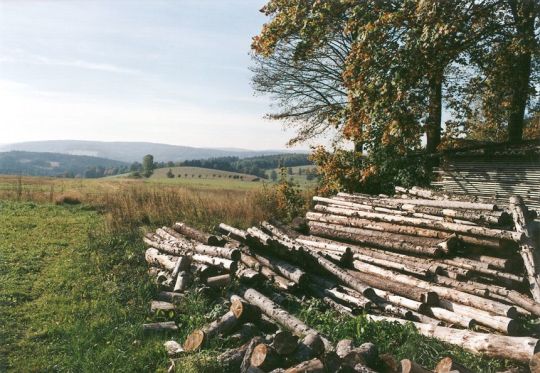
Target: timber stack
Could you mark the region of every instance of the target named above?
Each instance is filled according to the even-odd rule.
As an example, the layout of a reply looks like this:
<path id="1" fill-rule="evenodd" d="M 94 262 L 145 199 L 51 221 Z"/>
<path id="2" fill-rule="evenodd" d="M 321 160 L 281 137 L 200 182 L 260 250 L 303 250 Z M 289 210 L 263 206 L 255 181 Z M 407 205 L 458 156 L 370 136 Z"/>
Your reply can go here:
<path id="1" fill-rule="evenodd" d="M 218 319 L 199 329 L 192 331 L 183 343 L 168 341 L 165 345 L 171 356 L 203 349 L 210 340 L 227 336 L 238 342 L 239 347 L 222 353 L 220 360 L 226 370 L 237 372 L 364 372 L 383 371 L 418 372 L 430 371 L 409 360 L 403 360 L 398 364 L 391 356 L 378 354 L 376 346 L 370 343 L 356 346 L 348 339 L 334 343 L 287 311 L 284 299 L 294 299 L 301 303 L 304 296 L 319 298 L 328 307 L 348 317 L 361 314 L 374 322 L 410 323 L 422 334 L 490 357 L 520 361 L 538 367 L 540 344 L 524 321 L 540 317 L 540 257 L 531 223 L 535 216 L 516 195 L 502 206 L 488 200 L 465 196 L 447 195 L 420 188 L 397 188 L 394 197 L 339 193 L 331 198 L 315 196 L 313 209 L 305 215 L 306 230 L 301 232 L 275 222 L 265 222 L 244 230 L 221 223 L 214 234 L 202 232 L 184 223 L 158 229 L 144 237 L 149 272 L 162 289 L 159 300 L 152 302 L 151 310 L 175 310 L 175 303 L 182 300 L 186 292 L 195 291 L 194 282 L 199 290 L 228 289 L 229 310 Z M 437 364 L 436 372 L 469 371 L 449 357 Z M 175 323 L 166 322 L 144 325 L 148 330 L 175 329 Z"/>

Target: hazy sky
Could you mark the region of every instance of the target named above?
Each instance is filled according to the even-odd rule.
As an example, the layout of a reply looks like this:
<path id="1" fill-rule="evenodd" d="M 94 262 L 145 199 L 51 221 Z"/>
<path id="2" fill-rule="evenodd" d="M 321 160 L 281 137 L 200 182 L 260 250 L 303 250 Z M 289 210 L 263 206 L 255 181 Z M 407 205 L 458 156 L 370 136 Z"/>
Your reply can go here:
<path id="1" fill-rule="evenodd" d="M 104 0 L 0 0 L 0 143 L 54 139 L 75 139 L 121 141 L 150 141 L 192 146 L 239 147 L 256 149 L 283 148 L 290 134 L 283 131 L 280 123 L 262 119 L 263 115 L 270 110 L 268 98 L 254 97 L 250 84 L 249 54 L 250 38 L 258 32 L 266 17 L 258 11 L 265 1 L 259 0 Z"/>

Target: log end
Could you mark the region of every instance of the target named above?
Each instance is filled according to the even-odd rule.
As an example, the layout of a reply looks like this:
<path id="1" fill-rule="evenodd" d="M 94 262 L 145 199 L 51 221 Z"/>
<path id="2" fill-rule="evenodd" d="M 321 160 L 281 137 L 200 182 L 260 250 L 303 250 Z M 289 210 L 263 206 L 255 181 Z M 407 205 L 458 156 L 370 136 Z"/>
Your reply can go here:
<path id="1" fill-rule="evenodd" d="M 189 352 L 196 351 L 200 349 L 204 343 L 206 338 L 204 331 L 200 330 L 195 330 L 195 331 L 188 335 L 185 341 L 183 346 L 184 350 Z"/>
<path id="2" fill-rule="evenodd" d="M 241 319 L 242 315 L 244 312 L 244 303 L 239 299 L 233 299 L 231 305 L 230 310 L 234 315 L 237 319 Z"/>

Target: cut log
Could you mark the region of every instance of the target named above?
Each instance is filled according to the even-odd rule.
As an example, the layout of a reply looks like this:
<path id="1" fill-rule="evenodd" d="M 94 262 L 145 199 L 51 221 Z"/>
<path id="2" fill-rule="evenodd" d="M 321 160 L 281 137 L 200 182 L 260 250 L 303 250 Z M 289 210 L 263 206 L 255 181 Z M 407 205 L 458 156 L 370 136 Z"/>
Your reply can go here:
<path id="1" fill-rule="evenodd" d="M 143 331 L 176 331 L 179 329 L 178 328 L 174 321 L 169 321 L 167 322 L 163 322 L 149 323 L 143 324 Z"/>
<path id="2" fill-rule="evenodd" d="M 395 215 L 367 212 L 340 208 L 336 208 L 320 205 L 316 205 L 315 210 L 322 212 L 346 216 L 365 218 L 392 223 L 415 226 L 423 228 L 440 230 L 450 232 L 477 236 L 511 240 L 519 243 L 524 235 L 522 233 L 497 229 L 453 223 L 441 221 L 435 221 L 428 219 L 401 216 Z"/>
<path id="3" fill-rule="evenodd" d="M 247 342 L 239 347 L 226 351 L 218 356 L 217 359 L 220 363 L 224 370 L 230 372 L 236 372 L 240 371 L 240 367 L 244 358 L 250 342 Z"/>
<path id="4" fill-rule="evenodd" d="M 462 305 L 445 299 L 440 299 L 440 306 L 448 310 L 460 315 L 474 319 L 479 324 L 509 335 L 515 335 L 519 329 L 519 325 L 517 321 L 509 318 L 508 317 L 493 315 L 488 312 L 476 309 L 472 307 Z"/>
<path id="5" fill-rule="evenodd" d="M 433 371 L 431 371 L 425 368 L 411 360 L 407 359 L 403 359 L 400 363 L 401 367 L 401 372 L 404 373 L 429 373 Z"/>
<path id="6" fill-rule="evenodd" d="M 168 255 L 161 254 L 157 249 L 153 248 L 148 248 L 145 253 L 145 258 L 148 264 L 158 266 L 172 273 L 175 267 L 176 263 L 176 258 Z"/>
<path id="7" fill-rule="evenodd" d="M 194 246 L 193 251 L 199 254 L 215 257 L 225 258 L 234 261 L 240 260 L 241 253 L 239 249 L 225 247 L 211 246 L 202 244 L 198 244 Z"/>
<path id="8" fill-rule="evenodd" d="M 186 271 L 181 271 L 183 272 L 178 273 L 174 287 L 174 291 L 177 292 L 181 292 L 187 289 L 189 286 L 191 282 L 191 275 L 190 273 Z"/>
<path id="9" fill-rule="evenodd" d="M 527 218 L 528 214 L 525 206 L 521 197 L 513 196 L 510 199 L 510 203 L 509 207 L 512 213 L 517 234 L 518 233 L 523 234 L 524 238 L 519 243 L 519 252 L 522 258 L 527 275 L 527 279 L 529 283 L 529 289 L 535 302 L 540 302 L 540 258 L 538 253 L 539 249 L 534 246 L 534 242 L 528 226 L 529 223 Z"/>
<path id="10" fill-rule="evenodd" d="M 212 266 L 221 267 L 231 272 L 235 272 L 237 268 L 237 262 L 222 258 L 218 257 L 214 257 L 200 254 L 194 254 L 192 259 L 196 262 Z"/>
<path id="11" fill-rule="evenodd" d="M 540 373 L 540 353 L 536 352 L 530 360 L 529 362 L 529 366 L 531 373 Z"/>
<path id="12" fill-rule="evenodd" d="M 309 333 L 299 342 L 297 347 L 293 354 L 289 357 L 291 361 L 298 363 L 320 356 L 324 353 L 325 349 L 328 350 L 325 346 L 324 339 L 317 333 Z"/>
<path id="13" fill-rule="evenodd" d="M 180 256 L 177 260 L 174 268 L 171 274 L 173 278 L 176 278 L 179 272 L 184 271 L 189 271 L 192 263 L 192 257 L 188 255 L 184 255 L 186 256 Z"/>
<path id="14" fill-rule="evenodd" d="M 283 355 L 288 355 L 292 353 L 296 349 L 298 345 L 298 337 L 294 335 L 289 331 L 285 330 L 277 332 L 274 336 L 272 346 L 278 354 Z"/>
<path id="15" fill-rule="evenodd" d="M 219 237 L 200 231 L 196 229 L 185 224 L 185 223 L 178 222 L 173 225 L 173 229 L 179 233 L 190 238 L 206 245 L 215 246 L 221 246 L 225 244 L 225 241 Z"/>
<path id="16" fill-rule="evenodd" d="M 270 346 L 264 343 L 261 343 L 254 348 L 251 357 L 251 366 L 261 369 L 265 371 L 269 371 L 281 366 L 283 363 L 283 361 L 274 349 Z"/>
<path id="17" fill-rule="evenodd" d="M 281 308 L 275 303 L 265 296 L 254 289 L 250 288 L 244 292 L 244 299 L 248 302 L 258 307 L 261 311 L 281 325 L 288 329 L 294 334 L 301 337 L 311 333 L 317 333 L 316 331 L 308 326 L 297 318 Z M 331 345 L 328 341 L 325 345 Z"/>
<path id="18" fill-rule="evenodd" d="M 261 265 L 260 270 L 261 275 L 262 275 L 267 278 L 277 286 L 278 288 L 286 290 L 290 290 L 296 287 L 295 283 L 278 274 L 274 271 L 268 267 L 264 266 Z"/>
<path id="19" fill-rule="evenodd" d="M 254 256 L 257 261 L 261 264 L 270 268 L 280 274 L 284 277 L 300 286 L 304 284 L 306 279 L 306 274 L 303 270 L 296 266 L 291 264 L 287 261 L 275 258 L 267 255 L 255 254 Z"/>
<path id="20" fill-rule="evenodd" d="M 436 292 L 439 296 L 456 302 L 503 316 L 514 318 L 517 314 L 515 307 L 503 304 L 498 302 L 483 298 L 470 294 L 440 286 L 434 285 L 426 281 L 374 266 L 370 264 L 364 263 L 362 268 L 362 272 L 370 274 L 375 274 L 399 282 L 406 285 L 423 288 L 428 291 Z"/>
<path id="21" fill-rule="evenodd" d="M 224 275 L 220 275 L 212 277 L 210 277 L 206 279 L 206 283 L 209 287 L 214 288 L 222 288 L 228 285 L 231 281 L 231 277 L 228 273 Z"/>
<path id="22" fill-rule="evenodd" d="M 240 322 L 257 322 L 261 317 L 261 312 L 259 308 L 247 302 L 242 298 L 236 295 L 230 297 L 231 305 L 230 310 Z"/>
<path id="23" fill-rule="evenodd" d="M 324 373 L 326 372 L 324 364 L 321 360 L 315 358 L 315 359 L 308 360 L 286 370 L 285 373 Z"/>
<path id="24" fill-rule="evenodd" d="M 236 239 L 242 242 L 246 240 L 247 236 L 247 232 L 243 230 L 232 227 L 223 223 L 220 223 L 218 227 L 219 229 L 220 230 L 231 236 Z"/>
<path id="25" fill-rule="evenodd" d="M 473 318 L 461 315 L 443 308 L 439 307 L 430 307 L 425 310 L 426 314 L 432 317 L 443 321 L 451 325 L 458 325 L 465 328 L 469 329 L 473 328 L 476 324 L 476 322 Z"/>
<path id="26" fill-rule="evenodd" d="M 173 340 L 169 340 L 171 341 L 167 341 L 163 344 L 166 350 L 168 356 L 171 357 L 177 356 L 179 354 L 184 351 L 181 345 L 177 342 Z"/>
<path id="27" fill-rule="evenodd" d="M 240 266 L 239 267 L 235 273 L 235 276 L 241 281 L 248 284 L 252 284 L 260 282 L 262 279 L 262 275 L 258 272 L 250 268 L 246 268 L 244 265 Z"/>
<path id="28" fill-rule="evenodd" d="M 492 334 L 474 332 L 467 330 L 461 330 L 438 326 L 413 322 L 413 324 L 420 334 L 440 340 L 444 342 L 460 346 L 465 349 L 491 357 L 515 360 L 524 362 L 528 362 L 537 351 L 540 350 L 540 345 L 538 339 L 527 337 L 515 337 Z M 369 315 L 367 317 L 374 321 L 397 322 L 403 324 L 408 322 L 405 320 L 381 316 Z"/>
<path id="29" fill-rule="evenodd" d="M 185 340 L 183 348 L 187 351 L 196 351 L 203 347 L 207 340 L 217 335 L 225 335 L 229 334 L 237 328 L 241 324 L 231 311 L 229 311 L 223 315 L 220 319 L 214 321 L 201 329 L 198 329 L 191 333 Z"/>
<path id="30" fill-rule="evenodd" d="M 150 312 L 153 313 L 173 311 L 174 312 L 176 308 L 174 304 L 168 302 L 160 301 L 151 301 L 150 308 Z"/>
<path id="31" fill-rule="evenodd" d="M 449 373 L 455 371 L 453 372 L 464 373 L 473 373 L 473 371 L 460 364 L 450 357 L 445 357 L 439 362 L 435 368 L 435 373 Z"/>
<path id="32" fill-rule="evenodd" d="M 251 358 L 253 351 L 257 345 L 263 343 L 263 339 L 264 338 L 257 336 L 253 338 L 252 338 L 250 342 L 249 342 L 240 367 L 240 372 L 242 373 L 246 373 L 250 367 L 251 365 Z"/>
<path id="33" fill-rule="evenodd" d="M 410 299 L 429 305 L 437 305 L 439 300 L 438 294 L 433 291 L 427 291 L 426 289 L 415 286 L 411 286 L 410 284 L 393 281 L 392 282 L 391 277 L 385 277 L 384 273 L 380 276 L 372 271 L 371 273 L 357 272 L 350 271 L 349 273 L 363 282 L 371 286 L 375 286 L 378 288 L 401 296 Z"/>
<path id="34" fill-rule="evenodd" d="M 261 265 L 253 256 L 243 253 L 241 255 L 240 261 L 245 265 L 250 268 L 251 268 L 256 271 L 260 271 L 261 267 Z"/>
<path id="35" fill-rule="evenodd" d="M 333 238 L 337 238 L 358 243 L 365 244 L 383 249 L 386 249 L 435 257 L 439 257 L 446 253 L 447 247 L 431 246 L 425 246 L 402 239 L 389 235 L 384 237 L 378 237 L 374 235 L 366 235 L 360 229 L 341 226 L 333 224 L 322 223 L 314 221 L 308 222 L 310 233 L 324 237 Z"/>
<path id="36" fill-rule="evenodd" d="M 335 351 L 340 358 L 344 358 L 346 355 L 354 349 L 354 345 L 352 340 L 350 339 L 344 339 L 337 342 Z"/>
<path id="37" fill-rule="evenodd" d="M 174 292 L 164 291 L 160 291 L 158 294 L 158 299 L 166 302 L 170 302 L 176 304 L 177 304 L 183 299 L 184 295 L 180 293 Z"/>
<path id="38" fill-rule="evenodd" d="M 400 365 L 396 359 L 390 354 L 386 353 L 381 355 L 380 354 L 379 359 L 381 362 L 383 367 L 387 369 L 383 370 L 389 373 L 397 373 L 400 368 Z"/>

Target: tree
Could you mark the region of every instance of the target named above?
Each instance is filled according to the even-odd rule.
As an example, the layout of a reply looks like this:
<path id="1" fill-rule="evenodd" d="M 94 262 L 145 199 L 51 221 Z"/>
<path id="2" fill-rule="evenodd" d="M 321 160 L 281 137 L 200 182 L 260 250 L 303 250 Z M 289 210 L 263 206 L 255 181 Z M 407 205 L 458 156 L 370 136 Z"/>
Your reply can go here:
<path id="1" fill-rule="evenodd" d="M 154 167 L 154 160 L 153 155 L 149 154 L 148 154 L 143 157 L 142 165 L 143 175 L 148 178 L 152 175 Z"/>
<path id="2" fill-rule="evenodd" d="M 272 170 L 270 173 L 270 177 L 273 182 L 277 181 L 278 177 L 278 175 L 276 171 L 277 170 Z"/>
<path id="3" fill-rule="evenodd" d="M 293 171 L 292 167 L 288 167 L 287 170 L 288 175 L 293 175 Z"/>
<path id="4" fill-rule="evenodd" d="M 172 169 L 171 170 L 170 168 L 166 174 L 167 178 L 174 178 L 175 176 L 173 172 L 172 173 Z"/>

